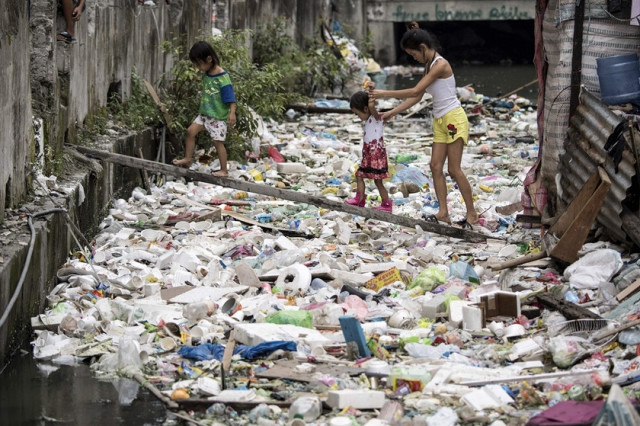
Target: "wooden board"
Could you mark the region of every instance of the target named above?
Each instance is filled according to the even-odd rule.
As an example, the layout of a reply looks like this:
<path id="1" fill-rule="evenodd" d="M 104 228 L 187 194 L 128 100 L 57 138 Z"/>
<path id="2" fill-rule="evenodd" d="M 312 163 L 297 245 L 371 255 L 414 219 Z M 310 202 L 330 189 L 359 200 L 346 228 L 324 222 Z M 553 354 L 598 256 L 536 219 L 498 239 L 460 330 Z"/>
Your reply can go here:
<path id="1" fill-rule="evenodd" d="M 225 187 L 301 203 L 313 204 L 318 207 L 348 213 L 353 215 L 399 225 L 414 229 L 418 226 L 425 231 L 473 242 L 483 242 L 487 239 L 486 235 L 475 231 L 425 220 L 402 216 L 370 208 L 363 208 L 332 200 L 320 195 L 312 195 L 291 190 L 286 190 L 233 178 L 213 176 L 209 174 L 193 171 L 185 168 L 113 153 L 81 146 L 71 146 L 83 154 L 110 162 L 134 168 L 142 168 L 152 172 L 187 178 L 218 185 Z"/>
<path id="2" fill-rule="evenodd" d="M 366 372 L 364 369 L 338 365 L 322 363 L 314 364 L 317 370 L 313 373 L 303 374 L 296 371 L 295 367 L 301 363 L 295 360 L 280 360 L 273 367 L 260 373 L 256 373 L 256 377 L 261 378 L 278 379 L 282 379 L 309 383 L 314 381 L 314 374 L 318 373 L 328 374 L 334 377 L 344 374 L 351 376 L 358 376 Z"/>

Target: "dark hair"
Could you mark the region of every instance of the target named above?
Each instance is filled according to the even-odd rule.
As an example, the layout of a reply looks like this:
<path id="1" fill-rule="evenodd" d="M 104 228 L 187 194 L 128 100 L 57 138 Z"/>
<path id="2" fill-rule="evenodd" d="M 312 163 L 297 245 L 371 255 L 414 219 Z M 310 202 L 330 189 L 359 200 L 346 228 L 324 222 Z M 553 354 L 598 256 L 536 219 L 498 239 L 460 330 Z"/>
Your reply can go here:
<path id="1" fill-rule="evenodd" d="M 415 21 L 412 21 L 405 24 L 407 30 L 415 29 L 419 28 L 419 24 Z"/>
<path id="2" fill-rule="evenodd" d="M 354 108 L 360 111 L 364 111 L 368 104 L 369 100 L 369 96 L 368 92 L 364 91 L 358 91 L 351 96 L 350 101 L 350 108 Z"/>
<path id="3" fill-rule="evenodd" d="M 423 44 L 439 53 L 441 47 L 436 37 L 427 31 L 419 28 L 415 28 L 410 30 L 404 34 L 401 40 L 400 45 L 403 50 L 410 49 L 416 50 L 420 50 L 420 44 Z"/>
<path id="4" fill-rule="evenodd" d="M 192 62 L 196 63 L 200 62 L 204 64 L 209 56 L 212 58 L 212 66 L 216 66 L 220 64 L 220 61 L 218 56 L 211 45 L 204 41 L 199 41 L 194 44 L 191 49 L 189 53 L 189 57 Z"/>

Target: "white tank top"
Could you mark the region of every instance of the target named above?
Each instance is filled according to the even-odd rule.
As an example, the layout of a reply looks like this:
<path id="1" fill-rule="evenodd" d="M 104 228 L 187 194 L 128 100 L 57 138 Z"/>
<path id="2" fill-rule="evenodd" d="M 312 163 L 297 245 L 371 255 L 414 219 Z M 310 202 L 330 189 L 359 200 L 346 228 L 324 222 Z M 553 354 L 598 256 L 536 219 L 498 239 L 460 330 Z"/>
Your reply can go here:
<path id="1" fill-rule="evenodd" d="M 449 77 L 436 79 L 431 85 L 426 88 L 426 92 L 430 94 L 433 98 L 433 114 L 435 118 L 439 118 L 443 116 L 447 113 L 461 106 L 461 104 L 457 96 L 454 74 Z M 429 69 L 439 60 L 444 58 L 438 55 L 433 61 L 430 66 Z"/>

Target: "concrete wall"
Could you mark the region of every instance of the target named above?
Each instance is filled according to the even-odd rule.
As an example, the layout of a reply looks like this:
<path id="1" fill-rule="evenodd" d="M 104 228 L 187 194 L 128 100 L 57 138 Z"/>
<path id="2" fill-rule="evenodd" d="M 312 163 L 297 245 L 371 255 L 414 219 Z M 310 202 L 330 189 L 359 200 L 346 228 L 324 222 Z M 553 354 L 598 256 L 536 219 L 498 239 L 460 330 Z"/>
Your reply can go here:
<path id="1" fill-rule="evenodd" d="M 156 7 L 144 6 L 133 0 L 92 0 L 75 28 L 77 42 L 72 44 L 56 41 L 56 34 L 64 28 L 64 21 L 57 9 L 58 0 L 0 0 L 0 164 L 0 291 L 0 314 L 4 313 L 16 289 L 29 247 L 30 235 L 25 217 L 5 208 L 20 208 L 22 212 L 36 212 L 52 207 L 48 198 L 34 199 L 25 204 L 29 194 L 29 176 L 61 159 L 63 143 L 74 142 L 77 125 L 83 123 L 92 113 L 105 106 L 110 92 L 117 92 L 125 98 L 131 93 L 131 71 L 153 82 L 170 69 L 171 61 L 159 48 L 161 42 L 180 35 L 192 43 L 201 32 L 210 33 L 213 0 L 171 0 L 168 6 L 164 0 L 156 0 Z M 0 372 L 13 352 L 27 342 L 31 332 L 29 319 L 44 307 L 45 296 L 55 282 L 55 273 L 75 245 L 62 215 L 57 213 L 35 223 L 37 232 L 32 259 L 17 302 L 0 330 Z M 88 166 L 76 158 L 60 174 L 73 189 L 68 197 L 56 197 L 58 206 L 66 207 L 84 235 L 92 236 L 114 197 L 138 184 L 139 172 L 108 165 L 103 169 Z M 142 146 L 146 158 L 154 158 L 156 145 L 149 130 L 138 135 L 111 143 L 105 148 L 137 156 L 137 148 Z M 86 197 L 83 203 L 78 202 L 78 184 L 82 184 Z"/>
<path id="2" fill-rule="evenodd" d="M 290 34 L 299 45 L 304 45 L 305 38 L 320 37 L 319 25 L 322 20 L 329 23 L 331 19 L 336 19 L 345 30 L 349 30 L 355 38 L 363 38 L 366 33 L 365 10 L 365 0 L 333 0 L 338 9 L 338 13 L 332 14 L 329 0 L 229 0 L 229 7 L 228 14 L 231 28 L 255 29 L 261 25 L 270 21 L 277 16 L 287 18 L 291 23 Z"/>
<path id="3" fill-rule="evenodd" d="M 0 222 L 4 217 L 4 208 L 16 206 L 25 196 L 26 172 L 31 150 L 31 97 L 29 79 L 24 76 L 29 68 L 29 55 L 27 54 L 30 40 L 29 27 L 26 23 L 28 19 L 28 2 L 20 1 L 0 0 L 0 69 Z"/>

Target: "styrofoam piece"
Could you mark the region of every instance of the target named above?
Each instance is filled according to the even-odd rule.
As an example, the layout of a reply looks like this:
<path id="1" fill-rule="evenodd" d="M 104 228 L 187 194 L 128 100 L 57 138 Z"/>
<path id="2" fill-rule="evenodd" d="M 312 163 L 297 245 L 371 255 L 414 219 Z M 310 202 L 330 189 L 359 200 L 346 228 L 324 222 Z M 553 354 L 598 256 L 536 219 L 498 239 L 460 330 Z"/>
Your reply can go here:
<path id="1" fill-rule="evenodd" d="M 422 305 L 422 316 L 425 318 L 435 319 L 438 313 L 445 312 L 446 308 L 445 302 L 446 300 L 444 296 L 439 294 L 431 299 L 424 301 Z"/>
<path id="2" fill-rule="evenodd" d="M 197 379 L 196 386 L 199 389 L 203 392 L 210 395 L 216 396 L 221 393 L 221 389 L 220 385 L 217 380 L 207 377 L 201 377 Z"/>
<path id="3" fill-rule="evenodd" d="M 466 305 L 462 307 L 462 322 L 464 330 L 477 331 L 481 330 L 483 327 L 483 314 L 481 309 L 473 306 Z"/>
<path id="4" fill-rule="evenodd" d="M 538 344 L 535 340 L 530 338 L 521 340 L 514 344 L 509 353 L 507 357 L 510 361 L 514 361 L 520 358 L 528 358 L 533 357 L 542 356 L 544 352 L 542 348 Z"/>
<path id="5" fill-rule="evenodd" d="M 379 409 L 385 404 L 385 393 L 382 391 L 378 391 L 359 389 L 346 389 L 344 390 L 329 391 L 327 399 L 327 404 L 332 408 L 342 409 L 348 406 L 358 409 Z"/>
<path id="6" fill-rule="evenodd" d="M 182 249 L 175 254 L 173 259 L 173 263 L 174 267 L 181 267 L 185 269 L 190 272 L 196 272 L 196 268 L 202 263 L 198 258 L 198 257 L 186 250 Z"/>
<path id="7" fill-rule="evenodd" d="M 210 300 L 215 302 L 227 295 L 233 293 L 241 293 L 246 291 L 249 288 L 245 286 L 235 286 L 231 287 L 221 287 L 217 288 L 213 287 L 198 287 L 174 297 L 168 301 L 175 303 L 190 303 L 205 300 Z"/>
<path id="8" fill-rule="evenodd" d="M 331 273 L 335 278 L 336 280 L 340 280 L 344 284 L 360 286 L 364 284 L 372 278 L 373 274 L 362 274 L 345 271 L 338 270 L 332 268 Z"/>
<path id="9" fill-rule="evenodd" d="M 277 238 L 275 242 L 277 247 L 278 247 L 283 250 L 299 250 L 299 247 L 292 242 L 291 240 L 284 236 L 281 236 Z"/>
<path id="10" fill-rule="evenodd" d="M 277 163 L 277 169 L 278 173 L 307 173 L 307 167 L 305 164 L 293 162 L 284 162 L 282 163 Z"/>
<path id="11" fill-rule="evenodd" d="M 263 342 L 283 340 L 288 341 L 303 341 L 309 344 L 325 344 L 331 341 L 317 330 L 287 324 L 255 323 L 239 323 L 234 326 L 234 332 L 235 340 L 239 343 L 252 346 Z"/>
<path id="12" fill-rule="evenodd" d="M 260 287 L 260 281 L 258 277 L 253 269 L 248 263 L 243 261 L 235 265 L 235 271 L 238 278 L 239 283 L 244 286 L 253 287 Z"/>
<path id="13" fill-rule="evenodd" d="M 366 263 L 362 263 L 357 269 L 357 273 L 371 273 L 375 274 L 379 273 L 384 272 L 394 267 L 400 270 L 406 269 L 407 265 L 406 262 L 400 261 L 394 261 L 392 262 Z"/>
<path id="14" fill-rule="evenodd" d="M 333 229 L 336 236 L 337 240 L 340 244 L 345 244 L 343 245 L 349 244 L 351 236 L 351 227 L 341 219 L 337 216 L 334 220 L 334 227 Z"/>
<path id="15" fill-rule="evenodd" d="M 500 385 L 487 385 L 479 389 L 475 390 L 467 394 L 461 398 L 461 401 L 478 411 L 488 409 L 495 409 L 515 402 Z"/>

